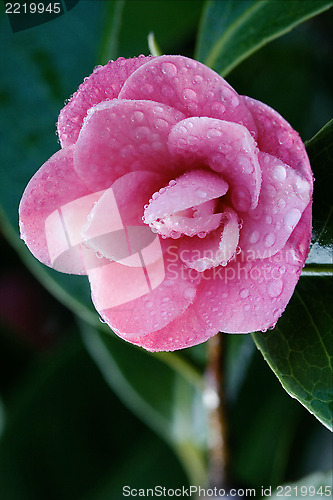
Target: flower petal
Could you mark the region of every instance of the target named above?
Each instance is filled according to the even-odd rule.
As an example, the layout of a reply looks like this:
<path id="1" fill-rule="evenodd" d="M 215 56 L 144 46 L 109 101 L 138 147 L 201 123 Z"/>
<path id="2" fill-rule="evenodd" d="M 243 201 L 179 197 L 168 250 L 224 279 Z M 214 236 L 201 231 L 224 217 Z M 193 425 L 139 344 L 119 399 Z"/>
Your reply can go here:
<path id="1" fill-rule="evenodd" d="M 259 159 L 262 169 L 263 180 L 258 207 L 246 213 L 242 213 L 243 223 L 240 238 L 240 246 L 244 252 L 253 252 L 257 258 L 265 258 L 273 255 L 282 250 L 301 217 L 304 210 L 310 201 L 312 194 L 312 183 L 299 176 L 293 169 L 278 159 L 266 153 L 259 153 Z"/>
<path id="2" fill-rule="evenodd" d="M 200 280 L 200 276 L 196 276 L 196 280 L 192 279 L 190 271 L 179 260 L 174 252 L 176 246 L 170 247 L 156 235 L 155 246 L 155 251 L 160 253 L 160 258 L 153 263 L 147 265 L 145 249 L 131 256 L 132 264 L 136 261 L 137 266 L 123 265 L 117 262 L 91 270 L 89 277 L 94 305 L 101 316 L 118 335 L 126 340 L 132 341 L 132 337 L 136 338 L 146 335 L 167 325 L 176 317 L 183 314 L 195 298 L 197 285 Z M 147 248 L 150 255 L 152 250 Z"/>
<path id="3" fill-rule="evenodd" d="M 198 210 L 195 210 L 201 203 L 206 204 L 224 195 L 228 189 L 228 185 L 221 177 L 214 173 L 202 170 L 193 170 L 184 174 L 175 180 L 170 181 L 169 185 L 154 194 L 144 212 L 144 221 L 152 227 L 155 231 L 164 236 L 170 237 L 179 237 L 183 233 L 191 235 L 209 231 L 217 228 L 222 216 L 217 214 L 194 217 Z M 193 207 L 193 217 L 188 216 L 183 217 L 183 212 Z M 177 236 L 172 234 L 177 232 Z"/>
<path id="4" fill-rule="evenodd" d="M 115 181 L 109 189 L 105 191 L 90 213 L 89 222 L 83 229 L 81 233 L 86 245 L 108 259 L 119 261 L 128 257 L 152 243 L 156 236 L 142 220 L 145 205 L 159 186 L 163 185 L 163 175 L 152 172 L 139 171 L 126 174 Z M 130 260 L 127 265 L 133 265 Z M 148 263 L 152 263 L 149 258 Z"/>
<path id="5" fill-rule="evenodd" d="M 117 179 L 128 172 L 142 170 L 159 172 L 163 169 L 168 171 L 169 176 L 177 175 L 178 171 L 172 163 L 167 144 L 167 138 L 171 127 L 184 117 L 181 113 L 165 105 L 147 101 L 136 101 L 115 100 L 104 102 L 90 109 L 77 141 L 74 157 L 75 167 L 79 175 L 95 189 L 107 189 Z"/>
<path id="6" fill-rule="evenodd" d="M 258 130 L 258 136 L 257 140 L 260 150 L 275 156 L 294 169 L 300 175 L 311 183 L 313 182 L 313 177 L 308 157 L 303 143 L 299 135 L 282 116 L 269 106 L 247 96 L 242 96 L 242 98 L 251 112 Z"/>
<path id="7" fill-rule="evenodd" d="M 221 267 L 205 271 L 203 278 L 197 288 L 197 294 L 192 304 L 181 314 L 165 327 L 144 336 L 132 336 L 130 341 L 150 351 L 170 351 L 190 347 L 205 341 L 220 331 L 227 333 L 249 333 L 273 327 L 287 306 L 298 280 L 308 252 L 311 234 L 311 205 L 308 206 L 285 248 L 284 260 L 277 259 L 248 262 L 243 261 L 244 255 L 240 254 L 236 261 L 229 263 L 227 267 Z"/>
<path id="8" fill-rule="evenodd" d="M 45 264 L 59 271 L 76 274 L 85 274 L 85 269 L 81 253 L 79 231 L 91 209 L 94 202 L 100 197 L 102 193 L 94 193 L 80 178 L 76 173 L 73 166 L 73 146 L 57 152 L 41 167 L 28 184 L 21 200 L 19 211 L 21 236 L 35 257 Z"/>
<path id="9" fill-rule="evenodd" d="M 185 57 L 165 55 L 151 60 L 137 70 L 127 80 L 119 94 L 120 99 L 145 99 L 167 104 L 182 112 L 187 116 L 206 116 L 243 124 L 256 135 L 256 128 L 253 118 L 244 103 L 235 91 L 225 80 L 212 70 L 201 63 Z"/>
<path id="10" fill-rule="evenodd" d="M 238 217 L 235 211 L 228 207 L 221 215 L 223 217 L 224 227 L 219 228 L 202 238 L 195 237 L 190 239 L 185 237 L 180 241 L 179 248 L 179 255 L 182 261 L 189 267 L 201 272 L 211 268 L 216 267 L 222 264 L 225 265 L 232 259 L 236 252 L 239 239 L 239 228 Z"/>
<path id="11" fill-rule="evenodd" d="M 233 203 L 236 210 L 247 211 L 250 207 L 255 208 L 258 202 L 261 183 L 261 171 L 257 156 L 258 152 L 256 144 L 248 130 L 241 125 L 211 118 L 201 117 L 194 117 L 183 120 L 173 127 L 169 137 L 169 148 L 175 158 L 181 158 L 189 165 L 193 166 L 205 163 L 218 173 L 222 173 L 223 177 L 229 184 Z"/>
<path id="12" fill-rule="evenodd" d="M 80 86 L 66 105 L 61 111 L 58 120 L 57 127 L 59 137 L 62 147 L 66 147 L 75 144 L 88 109 L 102 101 L 113 99 L 117 97 L 121 88 L 129 75 L 152 58 L 150 57 L 138 56 L 140 57 L 129 59 L 120 58 L 115 61 L 111 61 L 104 66 L 97 66 L 93 72 Z"/>

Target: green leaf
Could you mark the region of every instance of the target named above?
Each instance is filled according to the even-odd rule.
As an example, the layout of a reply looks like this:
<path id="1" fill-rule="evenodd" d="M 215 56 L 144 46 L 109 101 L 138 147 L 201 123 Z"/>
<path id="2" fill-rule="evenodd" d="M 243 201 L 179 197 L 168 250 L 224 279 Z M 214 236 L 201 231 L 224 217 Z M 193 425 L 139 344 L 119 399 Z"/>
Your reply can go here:
<path id="1" fill-rule="evenodd" d="M 331 188 L 333 181 L 333 120 L 330 120 L 314 137 L 305 143 L 316 182 L 314 188 L 313 211 L 313 234 L 311 250 L 307 262 L 305 273 L 320 271 L 324 265 L 331 264 L 327 266 L 332 272 L 333 238 L 333 202 Z"/>
<path id="2" fill-rule="evenodd" d="M 223 75 L 227 74 L 242 61 L 254 52 L 272 40 L 286 33 L 299 24 L 331 7 L 333 2 L 326 0 L 242 0 L 238 1 L 230 0 L 210 0 L 207 4 L 201 24 L 196 53 L 196 58 Z"/>
<path id="3" fill-rule="evenodd" d="M 271 500 L 278 500 L 282 497 L 297 498 L 303 497 L 304 498 L 316 500 L 322 500 L 326 498 L 330 498 L 332 496 L 333 486 L 333 470 L 326 472 L 317 472 L 301 479 L 299 481 L 286 485 L 279 486 L 277 490 L 273 492 L 273 494 L 269 496 Z M 267 498 L 266 494 L 263 498 Z"/>
<path id="4" fill-rule="evenodd" d="M 333 319 L 332 315 L 331 300 L 333 289 L 332 281 L 326 278 L 311 278 L 303 277 L 300 281 L 296 290 L 285 312 L 280 319 L 276 328 L 265 333 L 257 333 L 253 334 L 254 341 L 286 391 L 295 398 L 317 417 L 320 422 L 328 428 L 332 429 L 333 398 L 332 347 Z"/>
<path id="5" fill-rule="evenodd" d="M 202 394 L 202 378 L 187 362 L 178 355 L 173 353 L 165 353 L 151 354 L 144 350 L 135 347 L 119 339 L 108 330 L 95 329 L 82 322 L 81 329 L 85 345 L 107 382 L 127 407 L 137 415 L 153 429 L 174 448 L 187 471 L 191 484 L 204 484 L 206 476 L 205 451 L 207 446 L 205 433 L 206 425 L 206 413 L 203 405 Z"/>

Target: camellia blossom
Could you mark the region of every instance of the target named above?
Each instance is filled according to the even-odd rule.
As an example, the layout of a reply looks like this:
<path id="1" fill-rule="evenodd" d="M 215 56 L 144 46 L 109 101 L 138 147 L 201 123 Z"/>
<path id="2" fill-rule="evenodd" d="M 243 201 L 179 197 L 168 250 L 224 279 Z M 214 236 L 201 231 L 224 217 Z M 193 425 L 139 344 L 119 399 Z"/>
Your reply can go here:
<path id="1" fill-rule="evenodd" d="M 247 333 L 274 327 L 293 293 L 309 250 L 312 226 L 311 214 L 313 179 L 308 157 L 300 137 L 276 111 L 252 98 L 241 96 L 221 77 L 203 64 L 182 56 L 140 57 L 131 59 L 119 58 L 95 69 L 61 111 L 57 125 L 61 148 L 35 174 L 24 192 L 19 209 L 21 235 L 32 253 L 43 263 L 65 273 L 87 274 L 90 282 L 93 302 L 101 318 L 123 339 L 152 351 L 181 349 L 203 342 L 220 331 L 227 333 Z"/>

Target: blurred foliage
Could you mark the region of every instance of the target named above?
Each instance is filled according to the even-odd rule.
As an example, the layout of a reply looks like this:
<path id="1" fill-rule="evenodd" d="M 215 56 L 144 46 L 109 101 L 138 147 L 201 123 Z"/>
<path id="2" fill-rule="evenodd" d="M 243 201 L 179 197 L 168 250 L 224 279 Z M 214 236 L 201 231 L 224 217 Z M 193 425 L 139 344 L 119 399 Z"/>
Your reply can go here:
<path id="1" fill-rule="evenodd" d="M 1 229 L 11 246 L 1 239 L 0 296 L 0 498 L 6 500 L 108 500 L 121 498 L 123 485 L 142 488 L 160 485 L 175 488 L 200 479 L 206 465 L 207 432 L 205 411 L 200 397 L 206 360 L 206 345 L 201 345 L 181 352 L 153 355 L 124 343 L 101 325 L 90 301 L 89 287 L 84 277 L 71 277 L 47 269 L 33 258 L 18 237 L 17 207 L 26 183 L 43 162 L 59 148 L 54 131 L 59 109 L 94 67 L 118 56 L 129 57 L 148 52 L 147 37 L 151 31 L 163 53 L 193 55 L 202 41 L 219 34 L 210 28 L 215 20 L 206 16 L 217 7 L 221 17 L 225 8 L 239 9 L 257 2 L 182 0 L 134 0 L 96 1 L 81 0 L 70 11 L 48 23 L 14 33 L 0 3 L 1 78 L 0 85 L 0 134 L 2 139 L 0 171 Z M 331 434 L 295 400 L 288 396 L 249 336 L 227 337 L 226 368 L 231 471 L 235 486 L 262 488 L 299 480 L 299 484 L 313 484 L 302 477 L 332 467 Z M 331 32 L 332 10 L 301 24 L 291 32 L 274 40 L 242 61 L 227 77 L 239 93 L 249 95 L 274 107 L 299 131 L 303 139 L 310 139 L 331 118 L 332 100 Z M 332 326 L 329 310 L 329 286 L 325 278 L 302 278 L 296 293 L 276 329 L 267 335 L 256 333 L 256 341 L 265 354 L 270 351 L 269 344 L 283 338 L 288 351 L 302 352 L 303 348 L 292 344 L 313 334 L 316 328 L 326 337 Z M 322 135 L 308 143 L 309 154 L 313 156 L 316 180 L 315 231 L 323 247 L 329 245 L 330 218 L 325 217 L 331 206 L 330 188 L 331 156 L 320 147 Z M 287 360 L 279 345 L 279 370 Z M 241 32 L 235 30 L 227 43 L 236 42 Z M 307 302 L 308 317 L 299 306 L 299 301 Z M 318 10 L 331 2 L 317 1 Z M 249 25 L 253 30 L 258 21 L 254 16 Z M 302 9 L 315 2 L 298 2 Z M 329 478 L 317 473 L 318 483 Z M 333 141 L 326 128 L 325 142 Z M 325 235 L 319 228 L 326 225 Z M 39 284 L 28 270 L 38 277 Z"/>

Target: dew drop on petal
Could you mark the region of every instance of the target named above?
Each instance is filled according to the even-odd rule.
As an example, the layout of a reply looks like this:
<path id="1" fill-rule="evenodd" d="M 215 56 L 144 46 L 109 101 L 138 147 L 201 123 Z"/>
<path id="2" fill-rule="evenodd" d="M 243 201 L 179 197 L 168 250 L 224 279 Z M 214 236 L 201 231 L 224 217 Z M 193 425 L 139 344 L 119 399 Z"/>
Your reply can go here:
<path id="1" fill-rule="evenodd" d="M 267 284 L 267 291 L 268 295 L 272 298 L 276 298 L 277 297 L 282 293 L 283 287 L 283 281 L 279 278 L 275 279 L 271 279 Z"/>
<path id="2" fill-rule="evenodd" d="M 185 289 L 183 295 L 185 299 L 189 300 L 193 300 L 196 294 L 196 289 L 194 288 L 189 287 Z"/>
<path id="3" fill-rule="evenodd" d="M 269 248 L 270 247 L 273 245 L 274 245 L 276 239 L 275 234 L 271 232 L 272 233 L 267 233 L 264 238 L 264 245 Z"/>
<path id="4" fill-rule="evenodd" d="M 203 199 L 207 197 L 207 191 L 202 188 L 198 188 L 196 189 L 195 190 L 195 196 L 196 194 L 199 198 Z"/>
<path id="5" fill-rule="evenodd" d="M 164 62 L 162 65 L 162 73 L 169 77 L 173 77 L 176 76 L 177 72 L 177 68 L 173 63 L 169 62 Z"/>
<path id="6" fill-rule="evenodd" d="M 285 167 L 282 165 L 279 165 L 275 166 L 273 173 L 274 178 L 279 181 L 281 182 L 285 180 L 287 175 Z"/>
<path id="7" fill-rule="evenodd" d="M 278 202 L 277 204 L 280 209 L 281 209 L 285 208 L 286 204 L 286 202 L 282 197 Z"/>
<path id="8" fill-rule="evenodd" d="M 294 228 L 298 222 L 301 216 L 301 212 L 298 209 L 294 208 L 295 209 L 291 209 L 286 215 L 284 219 L 284 223 L 287 228 L 290 229 L 294 229 Z"/>
<path id="9" fill-rule="evenodd" d="M 188 100 L 193 101 L 197 99 L 197 95 L 195 91 L 191 89 L 188 88 L 183 91 L 183 96 L 185 100 Z"/>
<path id="10" fill-rule="evenodd" d="M 243 288 L 240 292 L 240 297 L 244 299 L 248 297 L 249 295 L 249 290 L 245 288 Z"/>
<path id="11" fill-rule="evenodd" d="M 174 285 L 174 281 L 170 279 L 169 280 L 165 280 L 163 283 L 164 286 L 166 287 L 170 287 Z"/>
<path id="12" fill-rule="evenodd" d="M 260 234 L 259 231 L 256 230 L 254 231 L 250 234 L 249 239 L 250 243 L 254 244 L 258 242 L 260 238 Z"/>
<path id="13" fill-rule="evenodd" d="M 143 112 L 139 111 L 135 111 L 132 116 L 131 120 L 133 121 L 140 122 L 144 119 L 144 115 Z"/>

